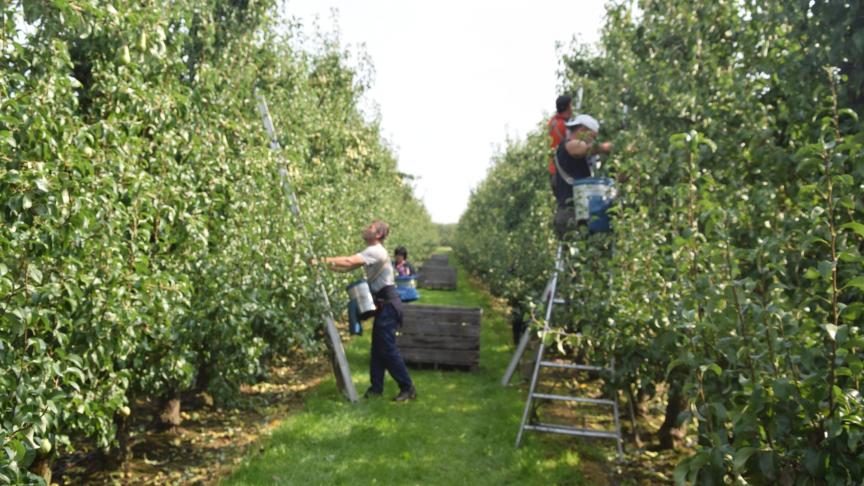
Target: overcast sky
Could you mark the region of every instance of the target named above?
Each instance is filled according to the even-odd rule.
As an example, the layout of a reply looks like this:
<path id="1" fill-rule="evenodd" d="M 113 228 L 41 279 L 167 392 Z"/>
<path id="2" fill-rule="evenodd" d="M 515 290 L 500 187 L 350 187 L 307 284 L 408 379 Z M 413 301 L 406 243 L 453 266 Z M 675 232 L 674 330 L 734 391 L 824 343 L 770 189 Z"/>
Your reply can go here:
<path id="1" fill-rule="evenodd" d="M 522 137 L 554 111 L 559 63 L 556 41 L 568 45 L 575 35 L 583 42 L 597 42 L 603 16 L 603 0 L 585 0 L 566 2 L 496 0 L 475 0 L 422 2 L 387 0 L 288 0 L 285 13 L 310 25 L 315 19 L 324 31 L 338 30 L 342 43 L 356 52 L 361 46 L 374 64 L 373 86 L 364 104 L 379 109 L 385 138 L 396 148 L 400 171 L 417 176 L 416 190 L 436 223 L 455 223 L 466 207 L 471 190 L 484 178 L 492 157 L 509 137 Z"/>

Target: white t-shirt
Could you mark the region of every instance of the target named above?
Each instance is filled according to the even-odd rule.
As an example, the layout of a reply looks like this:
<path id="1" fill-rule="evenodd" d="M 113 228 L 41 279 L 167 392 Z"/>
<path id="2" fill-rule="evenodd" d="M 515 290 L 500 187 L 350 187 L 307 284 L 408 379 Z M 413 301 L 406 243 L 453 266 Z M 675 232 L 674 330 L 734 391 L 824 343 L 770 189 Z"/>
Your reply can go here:
<path id="1" fill-rule="evenodd" d="M 364 271 L 371 290 L 374 293 L 389 285 L 395 285 L 394 271 L 388 254 L 385 248 L 379 243 L 369 246 L 357 255 L 360 256 L 364 263 Z"/>

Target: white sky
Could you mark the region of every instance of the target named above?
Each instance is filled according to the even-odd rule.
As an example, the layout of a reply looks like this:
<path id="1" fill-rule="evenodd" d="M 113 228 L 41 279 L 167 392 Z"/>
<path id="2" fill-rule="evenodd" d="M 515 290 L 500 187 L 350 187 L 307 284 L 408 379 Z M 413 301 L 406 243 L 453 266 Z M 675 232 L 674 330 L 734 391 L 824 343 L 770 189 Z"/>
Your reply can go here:
<path id="1" fill-rule="evenodd" d="M 485 176 L 492 157 L 508 138 L 522 137 L 554 111 L 559 63 L 556 41 L 567 45 L 575 35 L 584 43 L 598 40 L 604 11 L 603 0 L 553 1 L 474 0 L 423 2 L 388 0 L 288 0 L 286 16 L 294 16 L 310 26 L 316 18 L 323 31 L 339 31 L 341 42 L 355 52 L 361 47 L 371 58 L 375 72 L 366 104 L 379 107 L 385 139 L 397 149 L 400 171 L 420 177 L 415 188 L 436 223 L 455 223 L 466 208 L 470 192 Z M 336 24 L 331 13 L 337 9 Z"/>

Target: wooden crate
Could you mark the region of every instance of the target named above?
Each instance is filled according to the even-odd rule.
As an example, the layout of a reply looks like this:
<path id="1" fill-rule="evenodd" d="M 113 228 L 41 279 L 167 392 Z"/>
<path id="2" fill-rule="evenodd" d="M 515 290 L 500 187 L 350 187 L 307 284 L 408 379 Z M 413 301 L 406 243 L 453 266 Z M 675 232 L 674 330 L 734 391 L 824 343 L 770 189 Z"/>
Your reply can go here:
<path id="1" fill-rule="evenodd" d="M 424 266 L 449 266 L 449 254 L 432 254 L 429 258 L 424 264 Z"/>
<path id="2" fill-rule="evenodd" d="M 418 271 L 418 278 L 417 282 L 419 287 L 430 289 L 453 290 L 457 289 L 457 273 L 455 268 L 444 266 L 424 266 Z"/>
<path id="3" fill-rule="evenodd" d="M 412 365 L 440 365 L 461 367 L 473 370 L 479 365 L 481 308 L 473 308 L 410 304 L 404 306 L 403 325 L 397 338 L 397 342 L 405 362 Z"/>

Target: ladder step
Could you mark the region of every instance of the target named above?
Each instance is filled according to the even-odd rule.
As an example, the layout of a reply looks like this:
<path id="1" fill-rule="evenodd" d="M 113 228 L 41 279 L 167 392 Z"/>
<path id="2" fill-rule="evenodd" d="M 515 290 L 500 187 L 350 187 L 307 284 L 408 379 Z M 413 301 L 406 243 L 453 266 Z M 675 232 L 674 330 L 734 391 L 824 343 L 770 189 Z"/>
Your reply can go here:
<path id="1" fill-rule="evenodd" d="M 548 424 L 526 424 L 523 429 L 544 432 L 564 434 L 568 435 L 620 440 L 619 434 L 615 432 L 598 430 L 586 429 Z"/>
<path id="2" fill-rule="evenodd" d="M 615 402 L 612 400 L 575 397 L 541 393 L 533 393 L 531 397 L 535 398 L 576 402 L 579 403 L 585 403 L 601 405 L 614 406 Z"/>
<path id="3" fill-rule="evenodd" d="M 545 367 L 549 367 L 571 369 L 586 371 L 607 371 L 611 372 L 611 370 L 607 368 L 599 367 L 601 366 L 584 365 L 568 363 L 563 363 L 552 361 L 541 361 L 540 365 Z"/>

